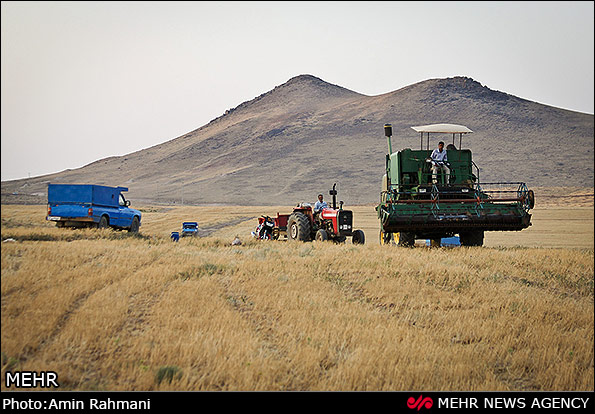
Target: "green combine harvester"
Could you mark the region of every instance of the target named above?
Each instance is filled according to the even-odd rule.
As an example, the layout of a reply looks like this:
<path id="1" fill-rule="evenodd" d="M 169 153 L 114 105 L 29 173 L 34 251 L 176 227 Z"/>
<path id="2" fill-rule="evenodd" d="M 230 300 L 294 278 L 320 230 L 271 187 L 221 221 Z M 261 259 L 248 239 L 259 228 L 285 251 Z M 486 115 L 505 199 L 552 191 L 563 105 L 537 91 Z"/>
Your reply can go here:
<path id="1" fill-rule="evenodd" d="M 529 210 L 534 207 L 534 193 L 522 182 L 481 183 L 477 166 L 473 161 L 471 151 L 462 147 L 462 136 L 473 132 L 465 126 L 449 124 L 440 124 L 412 127 L 420 136 L 420 150 L 414 150 L 407 148 L 393 153 L 391 144 L 392 126 L 388 123 L 384 127 L 388 143 L 388 153 L 386 159 L 386 173 L 383 178 L 380 204 L 376 208 L 380 224 L 380 243 L 413 246 L 416 239 L 427 239 L 432 246 L 440 246 L 442 239 L 455 238 L 457 234 L 461 246 L 483 246 L 484 231 L 518 231 L 531 226 Z M 436 162 L 431 160 L 430 134 L 452 134 L 452 143 L 445 148 L 447 159 L 445 169 L 432 169 Z M 424 150 L 424 134 L 427 144 Z M 455 147 L 457 136 L 459 147 Z"/>

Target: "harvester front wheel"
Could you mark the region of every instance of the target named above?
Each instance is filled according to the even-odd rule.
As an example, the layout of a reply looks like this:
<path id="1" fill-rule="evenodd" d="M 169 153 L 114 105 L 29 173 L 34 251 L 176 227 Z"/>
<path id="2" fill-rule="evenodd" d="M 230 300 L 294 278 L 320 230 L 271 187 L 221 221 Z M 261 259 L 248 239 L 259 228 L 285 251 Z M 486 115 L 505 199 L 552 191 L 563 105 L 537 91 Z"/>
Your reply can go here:
<path id="1" fill-rule="evenodd" d="M 414 233 L 406 232 L 400 232 L 398 236 L 398 246 L 407 247 L 413 247 L 415 243 L 415 235 Z"/>
<path id="2" fill-rule="evenodd" d="M 308 218 L 304 214 L 299 212 L 295 212 L 289 217 L 287 226 L 288 230 L 288 241 L 308 241 L 311 239 L 310 230 L 310 224 Z"/>
<path id="3" fill-rule="evenodd" d="M 380 231 L 380 235 L 379 237 L 381 246 L 382 245 L 390 245 L 395 244 L 394 234 L 392 233 L 387 233 L 381 230 Z"/>

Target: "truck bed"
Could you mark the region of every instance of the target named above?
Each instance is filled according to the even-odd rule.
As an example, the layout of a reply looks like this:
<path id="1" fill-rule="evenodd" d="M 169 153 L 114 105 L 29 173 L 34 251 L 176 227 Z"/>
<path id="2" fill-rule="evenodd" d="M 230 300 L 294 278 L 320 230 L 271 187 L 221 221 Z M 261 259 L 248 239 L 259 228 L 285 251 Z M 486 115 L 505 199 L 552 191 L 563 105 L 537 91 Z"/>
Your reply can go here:
<path id="1" fill-rule="evenodd" d="M 124 187 L 111 187 L 96 185 L 48 184 L 48 204 L 77 204 L 81 205 L 85 204 L 101 206 L 118 207 L 119 195 L 121 191 L 127 191 L 128 189 Z"/>

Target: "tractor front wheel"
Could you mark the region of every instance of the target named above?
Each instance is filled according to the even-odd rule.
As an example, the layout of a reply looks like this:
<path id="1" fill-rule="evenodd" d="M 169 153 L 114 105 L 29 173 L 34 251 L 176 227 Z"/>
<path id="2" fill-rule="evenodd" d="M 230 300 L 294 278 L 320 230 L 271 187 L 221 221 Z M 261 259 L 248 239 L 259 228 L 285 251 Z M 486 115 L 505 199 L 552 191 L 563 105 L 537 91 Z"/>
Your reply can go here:
<path id="1" fill-rule="evenodd" d="M 288 232 L 288 241 L 308 241 L 311 239 L 310 230 L 310 224 L 308 218 L 304 214 L 299 212 L 295 212 L 289 217 L 287 226 Z"/>
<path id="2" fill-rule="evenodd" d="M 355 244 L 364 244 L 365 242 L 365 236 L 363 231 L 361 230 L 356 230 L 353 232 L 352 239 L 352 243 Z"/>
<path id="3" fill-rule="evenodd" d="M 329 237 L 327 231 L 323 229 L 319 229 L 316 233 L 315 238 L 316 241 L 327 241 Z"/>

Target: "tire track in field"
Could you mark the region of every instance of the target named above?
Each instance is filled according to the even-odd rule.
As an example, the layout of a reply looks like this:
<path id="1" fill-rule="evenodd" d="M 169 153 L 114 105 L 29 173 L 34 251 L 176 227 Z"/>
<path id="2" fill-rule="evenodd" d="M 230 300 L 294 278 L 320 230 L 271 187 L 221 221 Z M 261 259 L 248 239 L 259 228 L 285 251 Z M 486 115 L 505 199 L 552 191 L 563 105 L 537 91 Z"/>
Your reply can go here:
<path id="1" fill-rule="evenodd" d="M 109 349 L 104 357 L 111 359 L 116 359 L 131 346 L 130 341 L 144 334 L 147 330 L 149 318 L 152 314 L 155 307 L 164 296 L 173 280 L 169 279 L 159 287 L 159 291 L 155 292 L 137 291 L 131 292 L 127 295 L 128 305 L 125 319 L 106 336 L 105 349 Z M 85 361 L 85 369 L 77 383 L 69 384 L 76 389 L 82 389 L 90 384 L 104 384 L 108 383 L 117 384 L 117 378 L 113 376 L 113 372 L 106 373 L 101 369 L 105 364 L 102 359 L 85 352 L 82 357 Z M 104 287 L 124 282 L 127 278 L 135 278 L 138 273 L 151 266 L 148 262 L 126 277 L 109 284 Z"/>
<path id="2" fill-rule="evenodd" d="M 47 290 L 48 285 L 43 284 L 35 285 L 27 284 L 26 286 L 22 284 L 6 289 L 2 294 L 2 308 L 4 311 L 4 305 L 11 296 L 15 293 L 20 293 L 26 288 L 27 296 L 34 297 Z M 78 259 L 74 268 L 80 267 L 96 261 L 105 255 L 105 252 L 100 252 L 85 258 Z M 62 279 L 57 282 L 63 285 L 67 286 L 72 283 L 72 279 Z M 63 269 L 66 271 L 70 271 L 74 269 Z M 56 286 L 56 282 L 54 280 L 54 286 Z M 18 314 L 12 316 L 18 317 Z"/>
<path id="3" fill-rule="evenodd" d="M 88 298 L 101 288 L 98 288 L 79 294 L 71 303 L 58 319 L 56 324 L 49 334 L 45 338 L 41 339 L 37 346 L 28 345 L 24 347 L 23 352 L 19 357 L 19 363 L 23 363 L 34 357 L 52 344 L 68 322 L 70 318 L 77 310 L 81 308 Z"/>
<path id="4" fill-rule="evenodd" d="M 254 308 L 254 303 L 247 294 L 241 293 L 240 289 L 231 287 L 231 278 L 220 278 L 219 282 L 224 292 L 224 296 L 232 308 L 239 313 L 242 318 L 247 321 L 254 331 L 258 339 L 265 358 L 271 358 L 278 361 L 290 364 L 291 360 L 287 352 L 280 347 L 280 337 L 275 328 L 281 317 L 274 314 L 256 311 Z"/>
<path id="5" fill-rule="evenodd" d="M 239 224 L 246 221 L 251 220 L 258 218 L 258 216 L 246 216 L 240 217 L 235 219 L 224 222 L 219 223 L 204 227 L 199 227 L 198 232 L 198 236 L 201 237 L 209 236 L 215 232 L 224 228 Z"/>
<path id="6" fill-rule="evenodd" d="M 344 280 L 340 273 L 326 271 L 321 277 L 326 281 L 334 285 L 346 296 L 349 301 L 363 303 L 376 310 L 388 313 L 390 316 L 395 317 L 400 315 L 396 311 L 395 313 L 396 305 L 392 302 L 386 302 L 375 296 L 371 297 L 361 285 L 354 282 Z"/>
<path id="7" fill-rule="evenodd" d="M 19 356 L 19 362 L 23 363 L 39 354 L 52 345 L 64 329 L 72 316 L 80 309 L 81 309 L 90 297 L 99 291 L 116 283 L 120 283 L 125 277 L 124 276 L 120 279 L 116 280 L 105 280 L 104 283 L 93 288 L 88 291 L 78 294 L 73 300 L 62 314 L 58 318 L 54 327 L 46 337 L 41 340 L 37 346 L 26 346 L 21 356 Z M 141 269 L 151 264 L 148 262 L 143 264 L 141 268 L 136 270 L 135 274 Z"/>
<path id="8" fill-rule="evenodd" d="M 362 286 L 350 281 L 345 281 L 339 273 L 327 272 L 323 277 L 327 282 L 331 283 L 344 293 L 348 301 L 356 301 L 367 305 L 374 309 L 385 313 L 390 317 L 400 317 L 401 313 L 396 311 L 396 305 L 391 302 L 386 302 L 377 297 L 371 297 Z M 535 391 L 540 389 L 532 375 L 513 375 L 509 370 L 510 363 L 499 363 L 491 367 L 496 379 L 504 383 L 513 390 L 528 391 Z M 481 341 L 481 338 L 476 340 L 461 340 L 456 337 L 452 337 L 450 342 L 466 345 Z M 414 321 L 404 321 L 410 326 L 416 328 L 424 328 L 423 324 L 419 324 Z"/>
<path id="9" fill-rule="evenodd" d="M 226 298 L 234 310 L 238 312 L 242 318 L 248 322 L 259 339 L 265 358 L 270 358 L 285 365 L 284 370 L 289 373 L 299 371 L 289 351 L 283 348 L 283 337 L 275 327 L 281 322 L 282 315 L 269 312 L 257 311 L 250 296 L 239 287 L 232 287 L 230 278 L 220 280 Z M 344 349 L 331 349 L 317 361 L 319 379 L 326 377 L 334 370 L 338 369 L 342 362 L 343 358 L 340 354 Z M 377 308 L 390 312 L 395 304 L 386 304 L 379 301 L 375 302 L 365 295 L 365 290 L 354 283 L 349 282 L 342 287 L 344 293 L 353 301 L 372 303 Z M 307 390 L 312 383 L 313 377 L 303 378 L 299 375 L 288 375 L 283 386 L 283 391 L 298 391 Z"/>
<path id="10" fill-rule="evenodd" d="M 120 326 L 114 330 L 113 336 L 118 336 L 123 332 L 132 337 L 141 335 L 147 330 L 148 318 L 152 315 L 154 307 L 164 296 L 173 280 L 170 280 L 159 286 L 159 292 L 134 292 L 128 296 L 129 303 L 126 317 Z M 119 349 L 124 345 L 119 345 Z"/>

